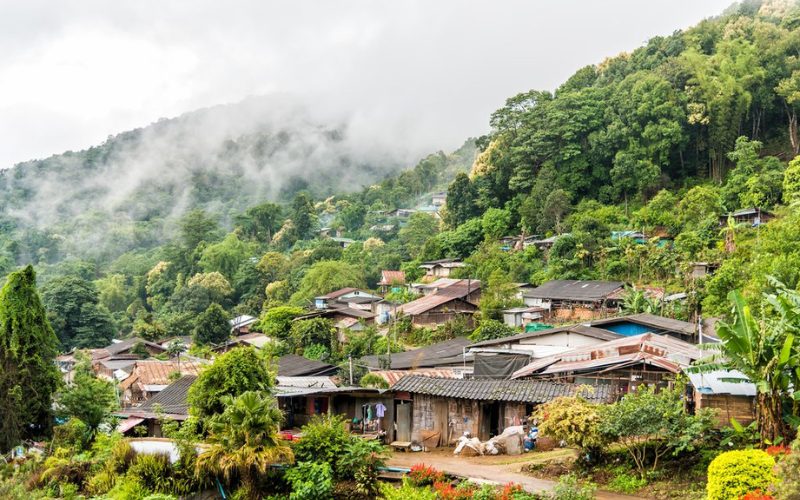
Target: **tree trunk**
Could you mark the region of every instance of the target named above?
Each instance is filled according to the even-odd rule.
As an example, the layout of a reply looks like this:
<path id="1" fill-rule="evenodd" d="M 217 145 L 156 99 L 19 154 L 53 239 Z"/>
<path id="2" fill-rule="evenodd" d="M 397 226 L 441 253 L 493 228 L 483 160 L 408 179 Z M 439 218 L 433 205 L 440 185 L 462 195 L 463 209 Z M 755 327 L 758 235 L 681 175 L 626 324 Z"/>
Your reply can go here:
<path id="1" fill-rule="evenodd" d="M 797 116 L 794 111 L 787 108 L 788 122 L 788 132 L 793 154 L 793 156 L 797 156 L 800 149 L 800 141 L 798 138 L 798 129 Z"/>

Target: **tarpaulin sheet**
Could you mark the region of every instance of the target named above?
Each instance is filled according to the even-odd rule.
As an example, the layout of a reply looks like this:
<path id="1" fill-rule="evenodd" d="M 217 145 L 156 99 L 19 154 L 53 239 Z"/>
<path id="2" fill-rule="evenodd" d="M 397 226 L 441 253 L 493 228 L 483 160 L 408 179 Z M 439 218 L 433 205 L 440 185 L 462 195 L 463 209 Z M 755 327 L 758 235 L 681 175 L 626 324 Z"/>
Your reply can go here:
<path id="1" fill-rule="evenodd" d="M 530 357 L 523 354 L 488 354 L 480 353 L 475 355 L 473 379 L 508 379 L 514 372 L 530 363 Z"/>

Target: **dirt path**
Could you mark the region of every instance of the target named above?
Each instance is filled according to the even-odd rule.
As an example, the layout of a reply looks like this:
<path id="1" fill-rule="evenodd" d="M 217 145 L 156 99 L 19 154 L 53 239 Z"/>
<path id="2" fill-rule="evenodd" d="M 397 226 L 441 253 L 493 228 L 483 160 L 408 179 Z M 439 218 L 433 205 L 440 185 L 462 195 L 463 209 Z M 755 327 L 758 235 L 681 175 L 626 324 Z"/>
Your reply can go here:
<path id="1" fill-rule="evenodd" d="M 388 462 L 388 465 L 398 467 L 410 467 L 415 464 L 423 463 L 450 474 L 485 481 L 495 482 L 501 484 L 512 482 L 519 484 L 527 491 L 533 493 L 544 491 L 552 491 L 556 481 L 536 478 L 521 472 L 522 464 L 537 461 L 537 454 L 517 457 L 501 456 L 469 457 L 454 456 L 451 450 L 435 450 L 431 452 L 409 453 L 394 453 Z M 640 498 L 603 491 L 597 491 L 596 498 L 603 500 L 629 500 Z M 561 455 L 569 455 L 570 451 L 566 451 Z"/>

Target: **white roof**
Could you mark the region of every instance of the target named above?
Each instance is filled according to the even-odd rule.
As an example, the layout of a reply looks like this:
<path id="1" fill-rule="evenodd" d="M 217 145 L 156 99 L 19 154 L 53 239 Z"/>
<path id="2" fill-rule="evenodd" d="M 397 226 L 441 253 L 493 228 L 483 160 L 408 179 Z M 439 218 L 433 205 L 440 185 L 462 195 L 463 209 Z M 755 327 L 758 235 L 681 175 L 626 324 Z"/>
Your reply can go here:
<path id="1" fill-rule="evenodd" d="M 756 396 L 756 388 L 754 384 L 748 381 L 747 377 L 743 373 L 733 370 L 729 371 L 721 370 L 704 373 L 687 373 L 692 384 L 700 394 L 726 394 L 744 396 Z M 740 382 L 724 381 L 720 379 L 739 379 L 747 382 Z"/>
<path id="2" fill-rule="evenodd" d="M 241 315 L 236 317 L 229 321 L 233 328 L 237 328 L 249 325 L 256 322 L 258 319 L 252 316 L 248 315 Z"/>

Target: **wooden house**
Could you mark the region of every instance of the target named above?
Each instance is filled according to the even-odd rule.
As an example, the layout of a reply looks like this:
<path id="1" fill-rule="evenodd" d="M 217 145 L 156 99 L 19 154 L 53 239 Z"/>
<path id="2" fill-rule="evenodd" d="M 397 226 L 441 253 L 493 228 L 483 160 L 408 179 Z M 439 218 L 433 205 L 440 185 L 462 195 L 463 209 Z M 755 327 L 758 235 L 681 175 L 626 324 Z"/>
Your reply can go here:
<path id="1" fill-rule="evenodd" d="M 551 280 L 523 294 L 523 299 L 526 305 L 549 309 L 551 317 L 566 321 L 571 319 L 584 320 L 605 316 L 618 310 L 617 300 L 613 298 L 614 294 L 624 290 L 624 283 L 616 281 L 578 280 Z"/>
<path id="2" fill-rule="evenodd" d="M 482 440 L 486 440 L 501 433 L 508 426 L 523 424 L 538 405 L 560 396 L 574 395 L 576 389 L 575 385 L 549 381 L 518 380 L 511 381 L 456 379 L 438 378 L 414 375 L 401 378 L 393 387 L 397 440 L 420 442 L 429 447 L 450 446 L 466 432 Z M 587 396 L 590 400 L 598 402 L 609 400 L 609 392 L 602 387 Z"/>
<path id="3" fill-rule="evenodd" d="M 460 316 L 466 318 L 471 324 L 472 316 L 477 309 L 480 299 L 481 282 L 476 280 L 461 279 L 420 298 L 397 307 L 395 313 L 397 317 L 405 316 L 410 318 L 413 324 L 417 326 L 433 326 L 442 324 Z"/>
<path id="4" fill-rule="evenodd" d="M 771 220 L 775 217 L 773 213 L 758 207 L 750 207 L 738 210 L 731 213 L 720 216 L 719 223 L 721 227 L 727 226 L 729 217 L 733 219 L 734 223 L 739 224 L 745 224 L 754 227 L 756 227 Z"/>
<path id="5" fill-rule="evenodd" d="M 425 270 L 426 274 L 425 275 L 427 279 L 449 278 L 453 270 L 466 266 L 463 262 L 455 259 L 441 259 L 433 261 L 423 262 L 419 267 Z"/>
<path id="6" fill-rule="evenodd" d="M 730 425 L 731 419 L 735 419 L 745 427 L 756 419 L 755 408 L 756 387 L 739 371 L 715 371 L 707 373 L 687 373 L 694 390 L 694 403 L 696 409 L 709 408 L 717 410 L 717 426 L 722 427 Z M 741 382 L 732 382 L 733 378 Z"/>

